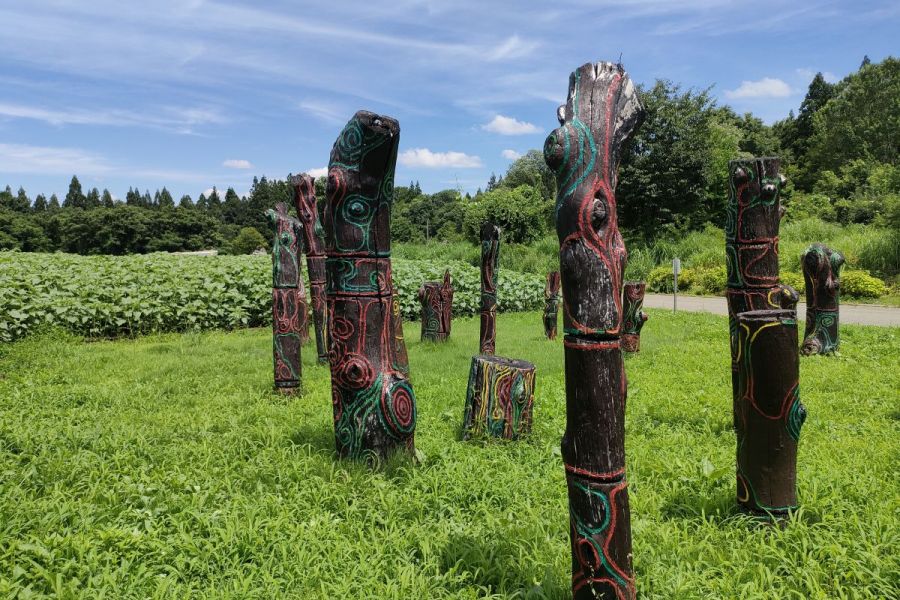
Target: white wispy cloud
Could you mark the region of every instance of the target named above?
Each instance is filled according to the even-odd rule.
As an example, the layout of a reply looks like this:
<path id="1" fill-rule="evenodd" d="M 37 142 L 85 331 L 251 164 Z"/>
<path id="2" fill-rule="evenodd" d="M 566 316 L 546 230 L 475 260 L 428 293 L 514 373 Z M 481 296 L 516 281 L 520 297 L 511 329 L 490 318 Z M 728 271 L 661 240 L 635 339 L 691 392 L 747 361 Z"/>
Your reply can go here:
<path id="1" fill-rule="evenodd" d="M 313 168 L 306 171 L 306 174 L 314 178 L 317 178 L 327 176 L 328 172 L 328 167 L 320 167 L 318 168 Z"/>
<path id="2" fill-rule="evenodd" d="M 347 121 L 353 114 L 338 107 L 332 102 L 327 102 L 311 100 L 305 100 L 298 103 L 298 108 L 329 124 L 341 124 Z"/>
<path id="3" fill-rule="evenodd" d="M 501 157 L 511 160 L 515 160 L 521 157 L 523 155 L 515 150 L 509 149 L 504 149 L 501 153 Z"/>
<path id="4" fill-rule="evenodd" d="M 165 107 L 154 111 L 138 111 L 114 109 L 56 109 L 10 103 L 0 103 L 0 117 L 35 120 L 44 122 L 55 126 L 70 125 L 93 125 L 127 127 L 149 127 L 169 130 L 181 133 L 190 133 L 192 126 L 224 123 L 228 120 L 218 109 L 204 108 Z"/>
<path id="5" fill-rule="evenodd" d="M 462 168 L 477 168 L 483 166 L 481 159 L 477 156 L 470 155 L 460 152 L 451 151 L 447 152 L 434 152 L 426 148 L 416 148 L 402 152 L 399 156 L 398 159 L 401 164 L 408 167 L 443 168 L 451 167 Z"/>
<path id="6" fill-rule="evenodd" d="M 489 123 L 482 125 L 482 129 L 494 133 L 502 135 L 518 135 L 538 133 L 542 130 L 532 123 L 516 120 L 518 119 L 497 114 Z"/>
<path id="7" fill-rule="evenodd" d="M 0 143 L 0 172 L 11 173 L 61 174 L 97 175 L 109 173 L 112 169 L 102 156 L 76 148 L 38 146 Z"/>
<path id="8" fill-rule="evenodd" d="M 782 80 L 777 78 L 766 77 L 755 81 L 743 81 L 739 87 L 733 90 L 725 90 L 725 96 L 730 99 L 761 98 L 781 98 L 790 96 L 793 92 L 790 86 Z"/>
<path id="9" fill-rule="evenodd" d="M 221 165 L 227 168 L 238 169 L 250 169 L 254 167 L 251 162 L 247 160 L 243 159 L 227 159 Z"/>

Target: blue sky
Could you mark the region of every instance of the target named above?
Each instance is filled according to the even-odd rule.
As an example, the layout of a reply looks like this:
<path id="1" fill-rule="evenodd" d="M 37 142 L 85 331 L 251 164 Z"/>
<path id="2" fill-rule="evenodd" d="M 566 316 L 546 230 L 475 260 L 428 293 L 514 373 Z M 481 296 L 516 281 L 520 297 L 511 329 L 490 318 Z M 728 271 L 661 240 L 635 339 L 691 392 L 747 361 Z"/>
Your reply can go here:
<path id="1" fill-rule="evenodd" d="M 711 85 L 718 102 L 774 122 L 798 106 L 815 71 L 834 79 L 856 69 L 865 53 L 875 62 L 900 49 L 900 4 L 895 0 L 843 2 L 824 1 L 638 0 L 559 0 L 539 2 L 435 1 L 428 0 L 293 2 L 82 0 L 78 1 L 0 0 L 0 185 L 24 186 L 32 198 L 39 193 L 64 195 L 73 172 L 86 187 L 106 188 L 121 199 L 130 186 L 196 196 L 213 185 L 246 193 L 254 174 L 281 178 L 290 172 L 324 170 L 332 143 L 346 119 L 362 108 L 393 116 L 401 122 L 401 152 L 396 181 L 419 180 L 425 192 L 456 187 L 468 192 L 483 187 L 491 172 L 503 173 L 516 155 L 540 146 L 555 123 L 555 107 L 565 99 L 568 73 L 587 61 L 621 59 L 634 79 L 648 84 L 661 77 L 701 90 Z"/>

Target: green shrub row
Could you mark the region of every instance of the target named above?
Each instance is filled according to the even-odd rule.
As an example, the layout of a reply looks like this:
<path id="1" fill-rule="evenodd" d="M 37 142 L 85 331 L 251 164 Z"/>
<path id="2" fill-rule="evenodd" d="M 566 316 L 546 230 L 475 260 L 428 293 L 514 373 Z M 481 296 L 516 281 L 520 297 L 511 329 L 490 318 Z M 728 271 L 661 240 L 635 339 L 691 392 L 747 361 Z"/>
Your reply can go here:
<path id="1" fill-rule="evenodd" d="M 143 333 L 261 326 L 271 322 L 271 261 L 267 255 L 208 257 L 159 253 L 155 254 L 122 256 L 83 256 L 64 254 L 0 252 L 0 341 L 12 341 L 46 327 L 61 327 L 76 334 L 91 337 L 113 337 Z M 454 315 L 470 315 L 478 311 L 480 291 L 479 269 L 461 262 L 413 261 L 394 259 L 393 267 L 404 319 L 418 318 L 419 306 L 416 293 L 423 280 L 439 280 L 445 268 L 450 269 L 454 282 Z M 543 304 L 543 277 L 502 271 L 499 275 L 498 311 L 536 310 Z"/>

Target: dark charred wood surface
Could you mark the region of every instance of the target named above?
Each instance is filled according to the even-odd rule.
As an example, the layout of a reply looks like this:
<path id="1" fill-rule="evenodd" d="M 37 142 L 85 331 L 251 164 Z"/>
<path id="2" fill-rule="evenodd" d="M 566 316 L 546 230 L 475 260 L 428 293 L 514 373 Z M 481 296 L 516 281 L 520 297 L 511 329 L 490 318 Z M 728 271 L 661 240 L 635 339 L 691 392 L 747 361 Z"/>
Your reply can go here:
<path id="1" fill-rule="evenodd" d="M 823 244 L 815 243 L 805 250 L 801 260 L 805 283 L 806 305 L 806 317 L 804 337 L 800 352 L 805 355 L 834 353 L 839 347 L 839 307 L 840 273 L 845 260 L 840 252 L 832 250 Z"/>
<path id="2" fill-rule="evenodd" d="M 642 121 L 644 112 L 632 81 L 620 64 L 604 62 L 585 64 L 570 75 L 567 104 L 558 110 L 559 127 L 545 141 L 544 157 L 557 179 L 556 226 L 560 244 L 560 267 L 563 297 L 567 422 L 562 445 L 569 495 L 573 595 L 576 599 L 589 598 L 633 599 L 635 595 L 631 550 L 630 518 L 625 473 L 624 428 L 626 385 L 620 342 L 623 321 L 622 280 L 627 254 L 617 223 L 615 191 L 621 148 Z"/>
<path id="3" fill-rule="evenodd" d="M 560 282 L 560 276 L 559 271 L 553 271 L 548 273 L 545 288 L 545 305 L 543 315 L 543 320 L 545 336 L 551 340 L 556 339 L 557 335 L 558 314 Z"/>
<path id="4" fill-rule="evenodd" d="M 497 287 L 499 257 L 500 229 L 493 224 L 485 223 L 481 230 L 481 262 L 480 339 L 479 350 L 480 354 L 491 355 L 495 353 L 496 333 Z"/>
<path id="5" fill-rule="evenodd" d="M 303 247 L 306 257 L 310 283 L 310 294 L 317 351 L 318 363 L 328 363 L 327 345 L 327 318 L 325 288 L 325 256 L 321 225 L 318 220 L 317 201 L 313 177 L 305 174 L 290 177 L 293 199 L 299 220 L 303 225 Z"/>
<path id="6" fill-rule="evenodd" d="M 650 317 L 642 309 L 646 286 L 644 281 L 629 281 L 624 283 L 624 318 L 622 340 L 622 350 L 629 352 L 638 352 L 640 348 L 640 333 L 643 325 Z"/>
<path id="7" fill-rule="evenodd" d="M 344 127 L 331 150 L 323 223 L 326 255 L 326 292 L 328 303 L 329 356 L 332 378 L 332 393 L 337 451 L 341 456 L 381 460 L 397 450 L 413 451 L 416 420 L 415 396 L 409 378 L 402 338 L 397 335 L 398 320 L 393 317 L 394 303 L 390 253 L 390 221 L 393 198 L 393 183 L 400 133 L 399 123 L 391 118 L 360 110 Z"/>
<path id="8" fill-rule="evenodd" d="M 442 282 L 424 282 L 417 293 L 421 306 L 421 340 L 425 341 L 440 342 L 448 339 L 451 332 L 452 317 L 453 289 L 449 270 L 446 270 Z"/>
<path id="9" fill-rule="evenodd" d="M 791 310 L 763 310 L 738 313 L 738 391 L 734 407 L 734 419 L 737 436 L 737 500 L 740 506 L 754 514 L 781 514 L 797 506 L 796 479 L 797 446 L 806 411 L 799 398 L 799 360 L 796 312 Z"/>
<path id="10" fill-rule="evenodd" d="M 285 393 L 291 393 L 299 389 L 301 382 L 301 357 L 303 313 L 305 305 L 301 298 L 302 280 L 299 256 L 300 238 L 302 227 L 300 222 L 288 215 L 286 206 L 282 203 L 277 203 L 275 210 L 265 211 L 275 230 L 272 253 L 273 267 L 273 342 L 274 382 L 275 388 Z"/>

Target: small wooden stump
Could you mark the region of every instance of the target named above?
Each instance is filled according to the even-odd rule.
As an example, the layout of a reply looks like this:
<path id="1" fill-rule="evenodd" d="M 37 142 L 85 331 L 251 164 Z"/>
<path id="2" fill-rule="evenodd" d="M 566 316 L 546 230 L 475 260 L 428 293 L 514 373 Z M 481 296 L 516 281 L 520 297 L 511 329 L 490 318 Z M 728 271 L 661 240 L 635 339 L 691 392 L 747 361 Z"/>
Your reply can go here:
<path id="1" fill-rule="evenodd" d="M 806 417 L 806 411 L 799 398 L 799 357 L 796 312 L 788 310 L 759 310 L 737 314 L 738 330 L 737 350 L 738 355 L 737 390 L 734 402 L 734 419 L 737 438 L 737 501 L 742 508 L 752 513 L 779 516 L 797 507 L 796 478 L 797 449 L 801 427 Z"/>
<path id="2" fill-rule="evenodd" d="M 418 298 L 421 304 L 421 341 L 439 342 L 446 341 L 450 336 L 452 320 L 452 313 L 453 291 L 449 270 L 446 270 L 442 282 L 424 282 L 418 292 Z"/>
<path id="3" fill-rule="evenodd" d="M 628 352 L 638 352 L 640 348 L 640 332 L 645 322 L 649 319 L 649 315 L 642 311 L 642 307 L 646 285 L 644 281 L 627 281 L 624 285 L 623 330 L 621 345 L 622 350 Z"/>
<path id="4" fill-rule="evenodd" d="M 479 355 L 473 357 L 467 391 L 463 429 L 463 440 L 475 435 L 485 435 L 509 439 L 516 439 L 531 432 L 535 377 L 535 365 L 526 361 L 499 357 L 491 355 Z"/>
<path id="5" fill-rule="evenodd" d="M 840 273 L 845 260 L 842 254 L 819 243 L 814 243 L 804 252 L 801 260 L 805 283 L 806 295 L 806 319 L 804 337 L 800 352 L 805 355 L 834 353 L 839 347 L 839 307 Z"/>
<path id="6" fill-rule="evenodd" d="M 559 271 L 552 271 L 547 274 L 547 280 L 545 288 L 545 306 L 543 316 L 544 329 L 545 335 L 548 339 L 552 340 L 556 339 L 557 333 L 558 311 L 559 301 L 560 275 Z"/>

